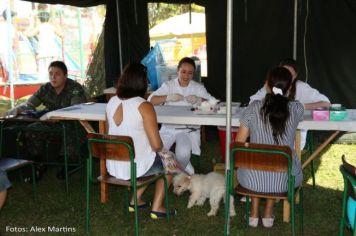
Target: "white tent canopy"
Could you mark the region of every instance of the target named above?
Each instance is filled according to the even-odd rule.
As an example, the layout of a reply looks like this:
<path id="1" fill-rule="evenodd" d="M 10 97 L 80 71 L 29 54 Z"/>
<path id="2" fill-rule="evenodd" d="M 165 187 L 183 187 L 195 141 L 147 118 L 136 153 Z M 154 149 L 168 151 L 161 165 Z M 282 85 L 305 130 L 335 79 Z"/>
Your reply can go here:
<path id="1" fill-rule="evenodd" d="M 205 34 L 205 13 L 195 13 L 193 12 L 191 13 L 187 13 L 171 17 L 163 21 L 149 30 L 150 37 L 151 39 L 163 37 L 167 38 L 172 37 L 181 37 L 186 35 L 199 34 Z M 192 15 L 190 20 L 190 14 Z"/>

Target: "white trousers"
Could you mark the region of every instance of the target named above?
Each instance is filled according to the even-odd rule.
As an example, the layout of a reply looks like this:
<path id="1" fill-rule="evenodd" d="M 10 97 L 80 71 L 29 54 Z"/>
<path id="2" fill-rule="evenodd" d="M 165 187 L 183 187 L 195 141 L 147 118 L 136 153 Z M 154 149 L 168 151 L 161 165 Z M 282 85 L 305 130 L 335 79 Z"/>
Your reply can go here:
<path id="1" fill-rule="evenodd" d="M 165 149 L 169 150 L 175 142 L 175 154 L 177 159 L 183 168 L 186 168 L 190 162 L 191 155 L 194 150 L 198 144 L 197 145 L 196 140 L 200 140 L 200 130 L 191 132 L 189 132 L 178 130 L 179 131 L 172 129 L 161 129 L 160 131 L 160 135 Z M 190 164 L 189 167 L 191 173 L 191 169 L 192 169 Z M 200 142 L 199 145 L 200 147 Z"/>
<path id="2" fill-rule="evenodd" d="M 301 138 L 300 141 L 301 141 L 300 145 L 300 149 L 303 150 L 306 144 L 307 135 L 307 131 L 309 130 L 306 130 L 302 129 L 301 131 L 300 129 L 300 134 Z"/>

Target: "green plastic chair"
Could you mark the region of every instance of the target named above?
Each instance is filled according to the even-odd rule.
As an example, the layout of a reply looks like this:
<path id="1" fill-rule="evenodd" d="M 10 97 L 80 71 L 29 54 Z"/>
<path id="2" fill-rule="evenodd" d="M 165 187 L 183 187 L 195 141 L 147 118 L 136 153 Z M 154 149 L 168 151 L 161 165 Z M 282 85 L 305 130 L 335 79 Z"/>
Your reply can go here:
<path id="1" fill-rule="evenodd" d="M 33 162 L 29 160 L 19 159 L 18 156 L 15 158 L 4 157 L 2 154 L 3 134 L 3 120 L 1 120 L 0 129 L 0 169 L 5 170 L 3 171 L 9 172 L 17 170 L 21 170 L 21 169 L 26 167 L 30 167 L 32 171 L 32 185 L 33 199 L 36 203 L 37 201 L 37 188 L 35 176 L 35 171 L 34 167 Z"/>
<path id="2" fill-rule="evenodd" d="M 40 121 L 43 122 L 55 122 L 59 124 L 60 128 L 54 129 L 50 127 L 44 126 L 40 128 L 34 127 L 26 127 L 25 129 L 28 133 L 29 131 L 34 132 L 45 132 L 52 133 L 57 135 L 57 137 L 52 137 L 46 140 L 44 144 L 45 146 L 45 160 L 38 162 L 45 165 L 58 166 L 64 166 L 64 171 L 65 188 L 67 193 L 69 193 L 69 175 L 73 172 L 77 171 L 77 170 L 82 168 L 81 158 L 80 153 L 80 149 L 78 129 L 79 124 L 75 121 L 70 121 L 75 123 L 74 127 L 76 138 L 76 154 L 78 159 L 78 163 L 68 163 L 68 155 L 66 146 L 67 142 L 67 128 L 65 122 L 54 120 L 50 120 L 48 121 Z M 63 161 L 53 161 L 49 160 L 49 145 L 55 145 L 53 144 L 60 145 L 64 145 L 63 152 Z M 69 166 L 75 167 L 71 172 L 67 171 Z"/>
<path id="3" fill-rule="evenodd" d="M 344 188 L 342 202 L 342 212 L 339 231 L 339 235 L 342 236 L 344 235 L 345 227 L 346 227 L 352 230 L 351 224 L 355 225 L 354 226 L 353 232 L 352 236 L 356 236 L 356 212 L 353 214 L 355 214 L 355 218 L 354 222 L 350 222 L 348 219 L 347 214 L 347 201 L 349 197 L 356 199 L 356 180 L 355 176 L 356 172 L 355 167 L 346 162 L 344 155 L 342 157 L 343 164 L 340 166 L 340 170 L 342 174 L 344 181 Z"/>
<path id="4" fill-rule="evenodd" d="M 63 143 L 63 146 L 66 147 L 67 141 L 67 129 L 64 122 L 55 120 L 41 121 L 37 119 L 24 117 L 20 117 L 18 118 L 14 118 L 7 120 L 14 123 L 4 127 L 3 129 L 8 131 L 15 132 L 17 136 L 16 141 L 16 158 L 20 158 L 20 147 L 23 142 L 23 133 L 28 132 L 44 132 L 56 134 L 55 138 L 51 137 L 44 142 L 45 150 L 45 154 L 46 160 L 36 161 L 33 163 L 40 163 L 46 165 L 63 166 L 65 171 L 65 187 L 67 194 L 69 191 L 69 175 L 72 173 L 68 171 L 68 167 L 71 166 L 77 167 L 71 171 L 74 172 L 82 168 L 81 158 L 80 153 L 80 144 L 78 138 L 78 127 L 79 123 L 75 121 L 70 122 L 76 122 L 74 127 L 76 136 L 76 154 L 78 158 L 78 163 L 68 163 L 68 157 L 66 148 L 62 149 L 64 150 L 63 157 L 64 155 L 63 161 L 49 161 L 49 145 L 53 145 L 54 143 L 60 145 Z M 56 128 L 44 126 L 40 127 L 32 127 L 28 125 L 35 122 L 52 123 L 58 123 L 60 127 Z"/>
<path id="5" fill-rule="evenodd" d="M 295 204 L 299 193 L 299 204 L 300 218 L 300 226 L 301 234 L 303 234 L 303 190 L 302 186 L 295 188 L 295 177 L 291 174 L 292 164 L 292 159 L 291 150 L 288 146 L 242 143 L 237 142 L 230 145 L 230 166 L 233 171 L 237 168 L 242 168 L 275 172 L 287 172 L 288 176 L 288 191 L 284 193 L 271 193 L 255 192 L 245 188 L 238 184 L 234 190 L 233 185 L 233 176 L 231 171 L 227 173 L 228 177 L 227 184 L 228 182 L 228 189 L 227 194 L 232 195 L 234 192 L 241 195 L 246 196 L 246 210 L 245 214 L 249 216 L 250 211 L 249 202 L 249 197 L 254 197 L 274 199 L 288 200 L 290 206 L 291 220 L 291 226 L 292 236 L 296 235 L 295 218 Z M 225 211 L 225 216 L 226 222 L 228 222 L 229 212 L 229 202 L 226 198 Z M 225 234 L 227 230 L 227 224 L 225 224 Z M 246 217 L 246 222 L 248 226 L 248 217 Z"/>
<path id="6" fill-rule="evenodd" d="M 137 178 L 136 173 L 136 164 L 134 160 L 135 155 L 133 141 L 129 136 L 119 136 L 91 133 L 90 133 L 87 135 L 88 143 L 89 157 L 87 161 L 86 195 L 86 229 L 88 233 L 90 229 L 90 211 L 89 207 L 90 197 L 90 182 L 95 182 L 93 178 L 93 157 L 100 158 L 100 175 L 97 179 L 104 187 L 105 190 L 101 192 L 102 195 L 107 193 L 107 184 L 119 185 L 125 188 L 125 194 L 124 205 L 125 215 L 128 211 L 128 189 L 132 190 L 134 198 L 135 220 L 134 227 L 135 235 L 139 235 L 138 228 L 138 218 L 137 189 L 150 184 L 161 178 L 164 180 L 165 196 L 165 205 L 166 209 L 169 209 L 168 202 L 168 187 L 166 177 L 164 173 L 150 176 Z M 126 180 L 118 179 L 108 174 L 106 168 L 106 160 L 113 160 L 130 162 L 131 170 L 131 180 Z M 107 197 L 102 197 L 102 202 L 106 200 Z M 169 223 L 169 214 L 167 214 L 167 220 Z"/>

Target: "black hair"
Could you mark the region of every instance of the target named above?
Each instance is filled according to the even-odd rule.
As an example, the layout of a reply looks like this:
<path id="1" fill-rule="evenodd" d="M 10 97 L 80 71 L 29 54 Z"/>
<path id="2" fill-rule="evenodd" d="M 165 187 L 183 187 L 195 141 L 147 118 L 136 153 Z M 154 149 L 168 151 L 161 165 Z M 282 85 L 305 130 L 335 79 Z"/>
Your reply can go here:
<path id="1" fill-rule="evenodd" d="M 276 144 L 279 144 L 278 138 L 284 135 L 286 123 L 290 115 L 288 104 L 290 99 L 286 97 L 286 93 L 287 94 L 292 82 L 292 76 L 288 69 L 280 66 L 271 69 L 267 75 L 267 85 L 271 92 L 266 94 L 263 105 L 261 109 L 261 114 L 263 118 L 263 121 L 266 125 L 268 121 L 272 128 L 272 133 Z M 274 93 L 273 88 L 282 90 L 282 94 Z"/>
<path id="2" fill-rule="evenodd" d="M 294 59 L 290 58 L 283 59 L 285 60 L 280 61 L 279 65 L 282 66 L 287 66 L 292 67 L 296 74 L 298 74 L 298 67 L 297 63 Z M 296 84 L 298 79 L 296 77 L 292 82 L 292 84 L 289 90 L 288 97 L 289 99 L 294 100 L 295 100 L 296 88 Z"/>
<path id="3" fill-rule="evenodd" d="M 143 98 L 147 90 L 148 85 L 147 76 L 147 70 L 145 66 L 139 63 L 131 63 L 126 65 L 121 76 L 119 77 L 117 85 L 117 95 L 120 99 L 125 98 L 130 98 L 138 96 Z"/>
<path id="4" fill-rule="evenodd" d="M 179 70 L 182 65 L 182 64 L 186 63 L 192 65 L 195 71 L 196 67 L 195 62 L 192 58 L 186 57 L 185 57 L 183 58 L 179 61 L 177 69 Z"/>
<path id="5" fill-rule="evenodd" d="M 64 62 L 60 61 L 53 61 L 53 63 L 52 61 L 48 67 L 48 69 L 51 67 L 56 67 L 62 70 L 65 75 L 69 74 L 68 73 L 68 70 Z"/>

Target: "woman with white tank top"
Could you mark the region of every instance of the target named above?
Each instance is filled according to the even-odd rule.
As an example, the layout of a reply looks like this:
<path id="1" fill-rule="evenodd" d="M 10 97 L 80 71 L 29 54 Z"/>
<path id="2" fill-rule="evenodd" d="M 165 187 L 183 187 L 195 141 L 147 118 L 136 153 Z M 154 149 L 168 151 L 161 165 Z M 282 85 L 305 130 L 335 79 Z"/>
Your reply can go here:
<path id="1" fill-rule="evenodd" d="M 118 81 L 117 88 L 117 96 L 112 97 L 108 103 L 106 109 L 106 114 L 108 134 L 113 135 L 121 135 L 130 136 L 133 140 L 135 152 L 135 160 L 137 171 L 137 177 L 152 175 L 163 172 L 163 166 L 160 157 L 155 153 L 162 149 L 162 142 L 159 134 L 157 121 L 155 112 L 152 104 L 146 101 L 143 97 L 147 89 L 147 74 L 146 69 L 142 64 L 136 63 L 126 65 Z M 156 187 L 151 214 L 151 218 L 155 219 L 164 218 L 168 215 L 163 205 L 164 193 L 164 184 L 163 179 L 156 180 Z M 107 160 L 107 169 L 110 175 L 126 180 L 130 179 L 130 163 L 121 161 Z M 137 196 L 139 208 L 149 207 L 149 203 L 142 200 L 142 195 L 147 187 L 140 187 L 137 192 Z M 167 175 L 168 185 L 172 180 L 172 175 Z M 176 210 L 174 209 L 168 212 L 171 216 L 176 214 Z M 133 205 L 133 198 L 130 205 Z"/>

